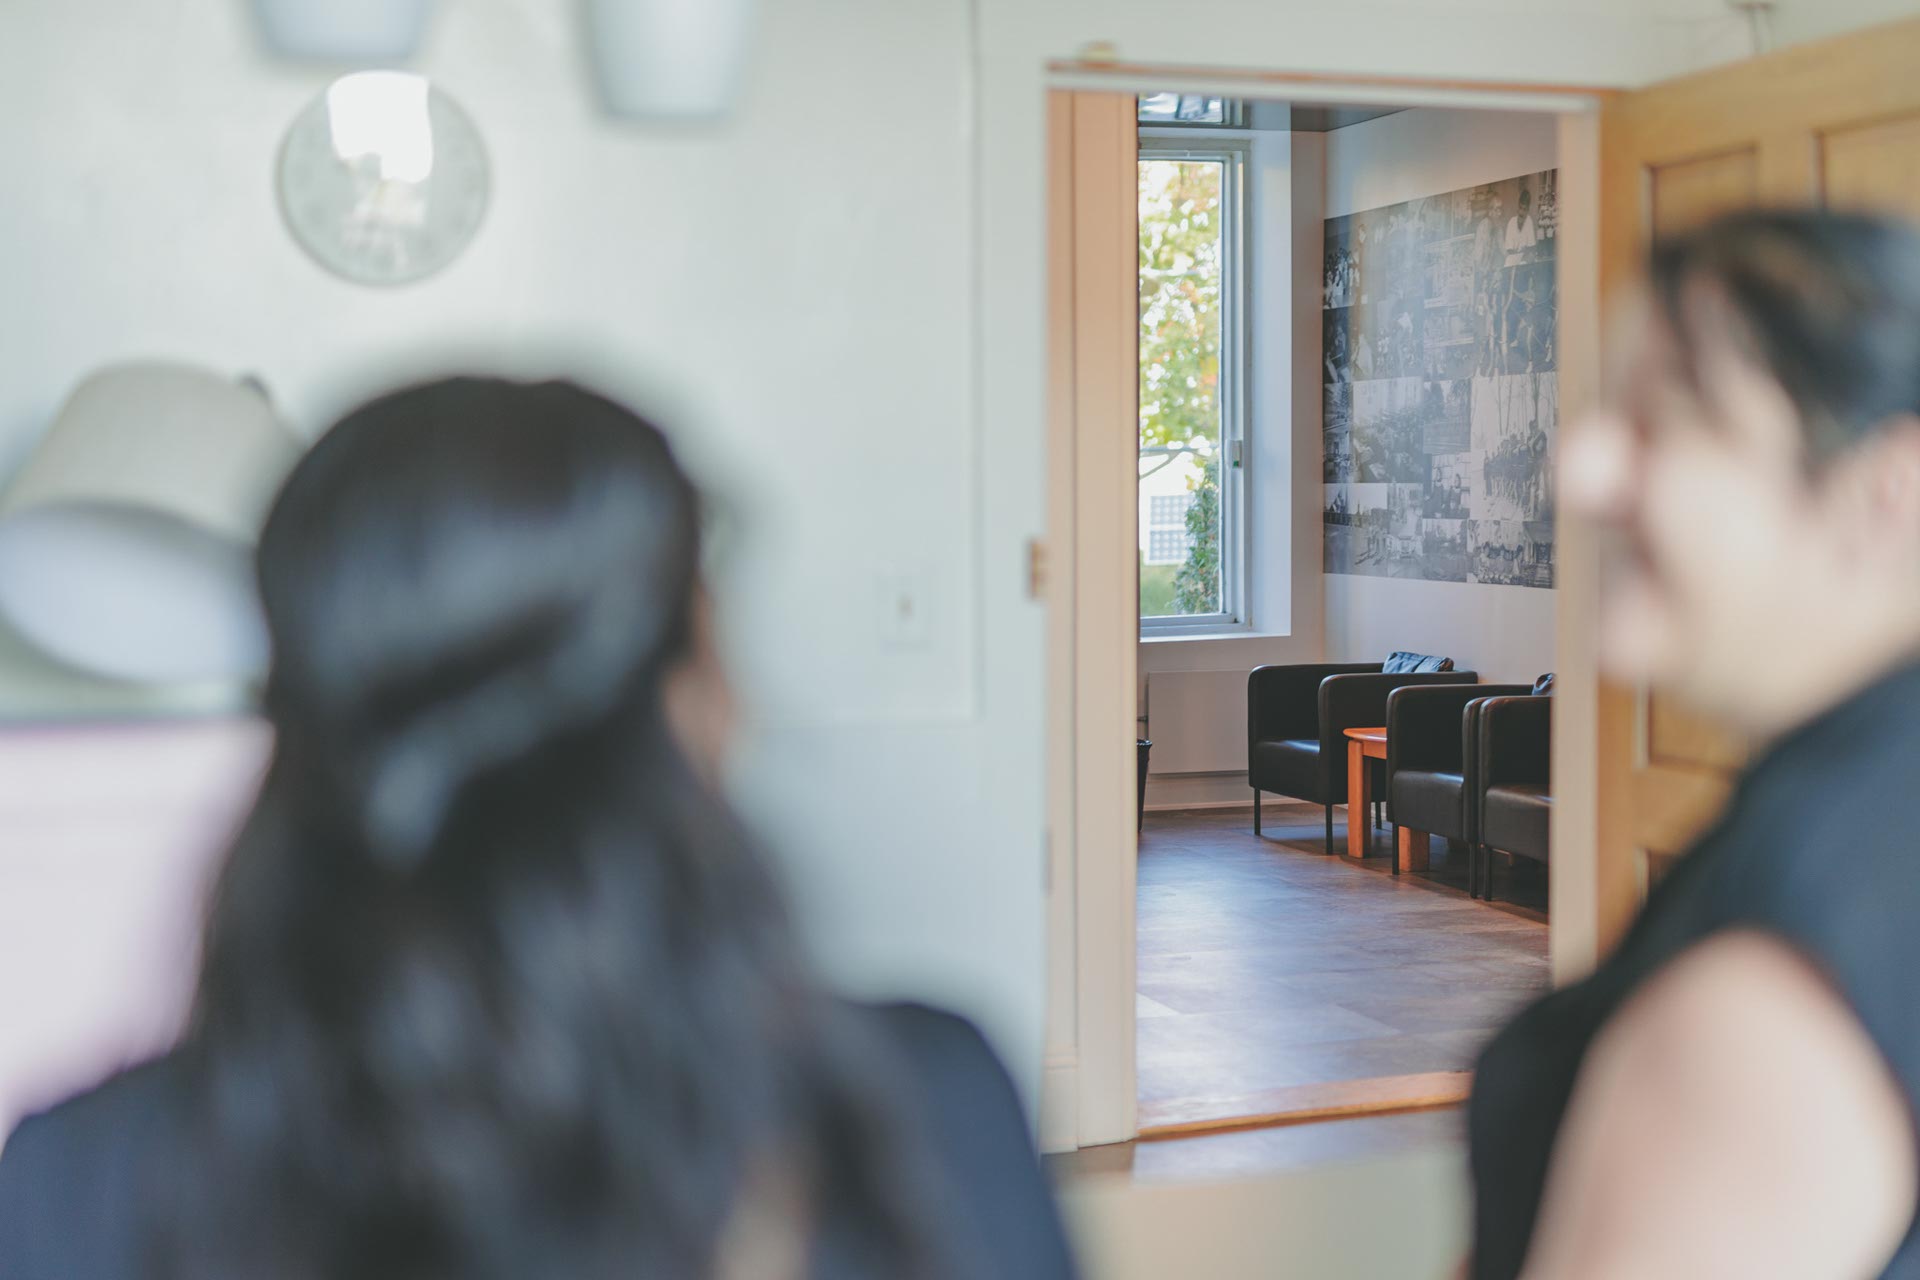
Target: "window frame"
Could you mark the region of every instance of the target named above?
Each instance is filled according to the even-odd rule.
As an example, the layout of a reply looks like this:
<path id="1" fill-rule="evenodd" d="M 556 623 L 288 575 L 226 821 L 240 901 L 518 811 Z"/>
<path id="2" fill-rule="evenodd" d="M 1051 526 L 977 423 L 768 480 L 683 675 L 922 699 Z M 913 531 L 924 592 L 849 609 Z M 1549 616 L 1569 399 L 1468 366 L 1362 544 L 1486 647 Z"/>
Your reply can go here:
<path id="1" fill-rule="evenodd" d="M 1140 639 L 1251 630 L 1247 601 L 1251 557 L 1248 539 L 1249 486 L 1246 466 L 1250 369 L 1247 315 L 1249 264 L 1246 228 L 1246 171 L 1251 141 L 1245 137 L 1203 136 L 1196 131 L 1220 126 L 1139 126 L 1138 161 L 1186 160 L 1222 163 L 1220 424 L 1221 472 L 1221 609 L 1214 613 L 1139 617 Z"/>
<path id="2" fill-rule="evenodd" d="M 1158 95 L 1143 94 L 1136 95 L 1136 123 L 1140 130 L 1157 130 L 1164 129 L 1182 132 L 1197 130 L 1241 130 L 1246 128 L 1246 99 L 1207 93 L 1192 96 L 1221 98 L 1223 119 L 1219 121 L 1182 121 L 1175 119 L 1149 119 L 1140 117 L 1138 103 L 1139 98 Z"/>

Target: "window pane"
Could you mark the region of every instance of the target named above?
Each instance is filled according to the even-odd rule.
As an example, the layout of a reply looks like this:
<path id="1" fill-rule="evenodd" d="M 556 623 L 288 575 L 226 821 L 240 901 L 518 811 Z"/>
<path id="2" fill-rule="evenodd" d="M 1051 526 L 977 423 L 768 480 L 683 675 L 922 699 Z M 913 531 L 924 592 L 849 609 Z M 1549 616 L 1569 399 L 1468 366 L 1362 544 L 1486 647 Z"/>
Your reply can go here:
<path id="1" fill-rule="evenodd" d="M 1171 93 L 1140 95 L 1138 99 L 1138 120 L 1143 123 L 1165 123 L 1222 124 L 1226 122 L 1225 100 L 1221 98 Z"/>
<path id="2" fill-rule="evenodd" d="M 1222 528 L 1220 494 L 1224 164 L 1217 160 L 1143 159 L 1139 165 L 1140 414 L 1139 461 L 1140 614 L 1145 617 L 1215 614 L 1222 609 Z"/>

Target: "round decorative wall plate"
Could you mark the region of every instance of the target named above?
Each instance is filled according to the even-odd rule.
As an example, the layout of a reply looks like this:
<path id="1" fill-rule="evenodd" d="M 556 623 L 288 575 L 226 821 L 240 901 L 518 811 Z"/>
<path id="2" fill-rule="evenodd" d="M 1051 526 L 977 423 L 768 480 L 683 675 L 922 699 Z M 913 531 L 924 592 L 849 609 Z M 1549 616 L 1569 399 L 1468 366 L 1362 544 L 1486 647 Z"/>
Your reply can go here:
<path id="1" fill-rule="evenodd" d="M 490 187 L 487 158 L 477 128 L 456 102 L 421 76 L 391 70 L 354 73 L 336 80 L 291 123 L 280 152 L 277 183 L 282 212 L 295 239 L 322 266 L 347 279 L 368 285 L 398 285 L 422 279 L 451 263 L 475 236 L 485 211 Z"/>

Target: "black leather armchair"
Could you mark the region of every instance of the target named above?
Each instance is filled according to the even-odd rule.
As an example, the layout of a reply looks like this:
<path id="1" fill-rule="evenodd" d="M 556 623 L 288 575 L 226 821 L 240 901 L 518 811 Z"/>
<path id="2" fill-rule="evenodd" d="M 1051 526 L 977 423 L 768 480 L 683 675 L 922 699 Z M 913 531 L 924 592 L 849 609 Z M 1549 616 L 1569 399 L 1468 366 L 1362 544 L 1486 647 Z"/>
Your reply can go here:
<path id="1" fill-rule="evenodd" d="M 1380 663 L 1365 664 L 1299 664 L 1255 667 L 1248 681 L 1248 774 L 1254 794 L 1254 832 L 1259 834 L 1261 793 L 1269 792 L 1323 805 L 1326 821 L 1326 852 L 1333 853 L 1332 808 L 1348 800 L 1347 728 L 1385 725 L 1387 697 L 1396 689 L 1410 685 L 1475 683 L 1476 672 L 1382 672 Z"/>
<path id="2" fill-rule="evenodd" d="M 1492 850 L 1546 862 L 1550 859 L 1551 781 L 1551 722 L 1553 699 L 1549 697 L 1497 697 L 1480 704 L 1476 769 L 1477 836 L 1480 856 L 1480 885 L 1488 901 L 1492 899 Z"/>
<path id="3" fill-rule="evenodd" d="M 1387 750 L 1385 791 L 1389 823 L 1395 828 L 1396 846 L 1399 826 L 1441 836 L 1469 851 L 1469 879 L 1473 868 L 1477 811 L 1475 787 L 1477 704 L 1493 696 L 1529 694 L 1530 685 L 1415 686 L 1396 689 L 1386 703 Z"/>

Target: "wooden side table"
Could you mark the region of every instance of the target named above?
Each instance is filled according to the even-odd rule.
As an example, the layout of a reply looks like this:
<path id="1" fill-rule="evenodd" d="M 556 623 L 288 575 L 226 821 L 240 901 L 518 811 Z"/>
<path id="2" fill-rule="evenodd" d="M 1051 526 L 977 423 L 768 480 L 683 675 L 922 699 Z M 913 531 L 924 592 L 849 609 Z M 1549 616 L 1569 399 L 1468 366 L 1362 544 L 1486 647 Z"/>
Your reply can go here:
<path id="1" fill-rule="evenodd" d="M 1357 860 L 1365 858 L 1371 836 L 1371 804 L 1369 759 L 1386 760 L 1387 736 L 1385 727 L 1358 727 L 1345 730 L 1349 743 L 1348 856 Z M 1393 874 L 1397 875 L 1403 870 L 1426 870 L 1429 862 L 1429 834 L 1395 826 L 1396 844 L 1392 865 Z"/>

